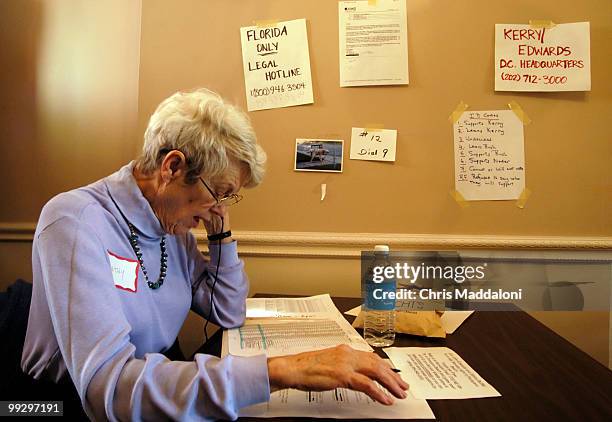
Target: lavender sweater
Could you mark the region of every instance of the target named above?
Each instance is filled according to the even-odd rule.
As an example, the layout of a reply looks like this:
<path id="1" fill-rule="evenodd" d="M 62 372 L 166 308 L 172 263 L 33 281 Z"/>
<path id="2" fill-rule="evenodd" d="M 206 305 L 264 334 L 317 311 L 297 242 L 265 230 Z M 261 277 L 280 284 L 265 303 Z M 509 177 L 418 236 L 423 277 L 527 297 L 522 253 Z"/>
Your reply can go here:
<path id="1" fill-rule="evenodd" d="M 149 288 L 128 240 L 129 232 L 124 216 L 136 227 L 145 265 L 153 283 L 159 274 L 162 227 L 132 176 L 133 162 L 115 173 L 91 185 L 58 195 L 46 204 L 41 213 L 33 242 L 33 293 L 22 362 L 22 370 L 36 378 L 49 377 L 57 381 L 68 374 L 73 380 L 87 415 L 94 420 L 235 419 L 240 408 L 270 399 L 266 356 L 219 358 L 198 353 L 192 362 L 170 361 L 160 353 L 171 347 L 190 309 L 206 318 L 210 308 L 210 287 L 220 253 L 221 259 L 211 321 L 223 327 L 235 327 L 243 324 L 248 283 L 234 243 L 210 246 L 210 264 L 202 257 L 191 234 L 166 237 L 168 268 L 164 284 L 157 291 Z"/>

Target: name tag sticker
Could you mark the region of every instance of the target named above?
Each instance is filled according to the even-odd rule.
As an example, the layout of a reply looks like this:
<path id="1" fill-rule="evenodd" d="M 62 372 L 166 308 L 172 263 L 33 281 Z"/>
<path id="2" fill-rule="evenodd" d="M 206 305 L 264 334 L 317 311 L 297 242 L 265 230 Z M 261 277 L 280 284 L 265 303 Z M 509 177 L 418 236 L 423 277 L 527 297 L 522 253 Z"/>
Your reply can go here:
<path id="1" fill-rule="evenodd" d="M 138 261 L 131 259 L 122 257 L 113 253 L 109 249 L 108 254 L 114 283 L 117 288 L 133 292 L 137 292 L 138 272 Z"/>

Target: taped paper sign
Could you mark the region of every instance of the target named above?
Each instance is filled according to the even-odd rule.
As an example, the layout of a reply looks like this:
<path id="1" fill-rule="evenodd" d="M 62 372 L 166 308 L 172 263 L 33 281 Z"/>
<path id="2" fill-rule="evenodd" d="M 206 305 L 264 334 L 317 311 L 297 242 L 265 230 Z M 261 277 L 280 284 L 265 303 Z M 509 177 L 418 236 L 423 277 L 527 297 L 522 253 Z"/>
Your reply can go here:
<path id="1" fill-rule="evenodd" d="M 352 131 L 350 155 L 350 159 L 361 160 L 388 161 L 395 161 L 397 132 L 396 130 L 382 129 L 371 130 L 367 128 L 357 128 L 353 127 Z"/>
<path id="2" fill-rule="evenodd" d="M 305 18 L 290 21 L 278 22 L 264 27 L 258 26 L 245 27 L 240 29 L 241 35 L 242 51 L 248 111 L 252 111 L 313 103 L 312 85 L 306 24 Z"/>
<path id="3" fill-rule="evenodd" d="M 512 110 L 496 110 L 494 111 L 466 111 L 453 126 L 454 132 L 455 174 L 455 189 L 467 200 L 508 200 L 517 199 L 525 187 L 524 140 L 523 129 L 523 123 Z"/>
<path id="4" fill-rule="evenodd" d="M 591 91 L 590 62 L 590 26 L 588 22 L 555 25 L 551 27 L 510 24 L 495 24 L 495 91 Z"/>
<path id="5" fill-rule="evenodd" d="M 408 71 L 407 16 L 406 7 L 406 0 L 379 0 L 377 1 L 338 1 L 339 15 L 340 87 L 359 86 L 409 84 Z"/>

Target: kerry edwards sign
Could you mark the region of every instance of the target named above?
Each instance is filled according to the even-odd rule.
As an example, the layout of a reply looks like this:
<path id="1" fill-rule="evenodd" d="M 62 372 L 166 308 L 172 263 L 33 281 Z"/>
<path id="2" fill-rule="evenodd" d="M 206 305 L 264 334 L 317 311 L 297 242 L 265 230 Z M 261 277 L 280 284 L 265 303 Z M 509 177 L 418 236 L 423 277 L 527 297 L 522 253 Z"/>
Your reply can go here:
<path id="1" fill-rule="evenodd" d="M 590 22 L 582 22 L 555 25 L 551 27 L 533 27 L 529 25 L 501 24 L 495 25 L 495 91 L 591 91 L 590 64 Z"/>

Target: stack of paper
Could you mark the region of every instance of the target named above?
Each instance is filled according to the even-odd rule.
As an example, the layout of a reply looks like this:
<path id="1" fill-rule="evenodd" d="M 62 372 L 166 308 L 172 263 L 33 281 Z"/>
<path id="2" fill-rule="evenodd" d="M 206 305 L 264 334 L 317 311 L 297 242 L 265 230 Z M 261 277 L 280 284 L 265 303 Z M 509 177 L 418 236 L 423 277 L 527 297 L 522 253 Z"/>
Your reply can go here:
<path id="1" fill-rule="evenodd" d="M 417 399 L 409 394 L 407 398 L 402 400 L 396 399 L 394 404 L 390 406 L 383 405 L 374 401 L 362 393 L 342 388 L 321 392 L 303 391 L 288 389 L 278 391 L 272 394 L 269 402 L 257 404 L 240 410 L 240 417 L 306 417 L 346 419 L 436 419 L 426 400 Z"/>
<path id="2" fill-rule="evenodd" d="M 337 309 L 328 294 L 304 298 L 283 298 L 265 299 L 255 298 L 247 299 L 247 317 L 244 326 L 226 331 L 229 354 L 240 356 L 250 356 L 263 353 L 270 357 L 294 354 L 306 351 L 318 350 L 342 344 L 346 344 L 358 350 L 372 351 L 372 349 L 350 324 L 346 320 Z"/>
<path id="3" fill-rule="evenodd" d="M 265 353 L 271 357 L 321 349 L 346 343 L 357 350 L 372 351 L 372 349 L 346 320 L 334 305 L 328 294 L 304 298 L 279 298 L 269 299 L 255 298 L 247 299 L 247 319 L 242 327 L 224 331 L 222 355 L 228 354 L 243 356 Z M 344 388 L 338 388 L 333 390 L 320 392 L 289 389 L 277 391 L 271 394 L 270 401 L 241 409 L 240 417 L 306 417 L 329 418 L 420 419 L 434 419 L 433 413 L 425 400 L 416 398 L 409 393 L 407 398 L 402 400 L 396 399 L 394 405 L 388 406 L 375 402 L 365 394 Z"/>
<path id="4" fill-rule="evenodd" d="M 289 318 L 302 317 L 306 318 L 330 314 L 340 314 L 328 293 L 327 294 L 308 297 L 294 298 L 250 298 L 246 299 L 246 315 L 247 319 L 253 318 L 270 317 L 291 317 Z"/>

